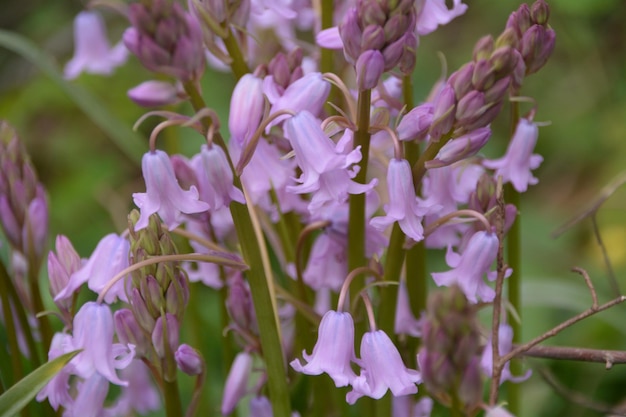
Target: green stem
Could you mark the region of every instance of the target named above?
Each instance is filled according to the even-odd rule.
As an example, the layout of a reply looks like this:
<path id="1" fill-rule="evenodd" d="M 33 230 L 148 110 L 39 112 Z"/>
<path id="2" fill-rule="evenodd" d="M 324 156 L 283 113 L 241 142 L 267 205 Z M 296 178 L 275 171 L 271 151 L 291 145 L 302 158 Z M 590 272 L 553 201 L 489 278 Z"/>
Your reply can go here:
<path id="1" fill-rule="evenodd" d="M 405 252 L 403 246 L 405 236 L 396 221 L 393 226 L 388 247 L 384 265 L 384 280 L 397 283 L 399 280 L 405 256 Z M 395 313 L 397 301 L 398 287 L 395 285 L 388 285 L 380 287 L 381 299 L 379 313 L 378 324 L 379 328 L 392 337 L 394 337 L 394 333 Z"/>
<path id="2" fill-rule="evenodd" d="M 521 201 L 520 194 L 509 183 L 505 190 L 505 196 L 508 202 L 518 208 L 518 213 L 513 224 L 507 234 L 507 264 L 512 270 L 511 276 L 507 279 L 508 283 L 508 297 L 509 301 L 519 317 L 520 321 L 513 317 L 509 317 L 508 323 L 510 324 L 513 330 L 513 343 L 521 343 L 521 320 L 522 316 L 521 287 L 521 220 L 520 215 L 521 209 L 520 205 Z M 508 408 L 511 413 L 515 415 L 521 415 L 521 384 L 507 382 L 507 396 Z M 519 112 L 519 102 L 511 102 L 511 134 L 512 136 L 516 128 L 520 117 Z M 513 375 L 520 375 L 522 372 L 520 359 L 513 359 L 511 362 L 511 371 Z"/>
<path id="3" fill-rule="evenodd" d="M 349 198 L 348 252 L 348 271 L 365 265 L 365 194 L 351 194 Z M 371 90 L 366 90 L 359 93 L 358 99 L 357 120 L 357 129 L 354 135 L 354 144 L 355 148 L 361 146 L 362 159 L 359 163 L 360 170 L 354 180 L 359 183 L 364 184 L 366 180 L 367 168 L 369 157 L 370 135 L 369 131 L 370 117 Z M 356 292 L 363 286 L 364 278 L 360 277 L 354 280 Z"/>
<path id="4" fill-rule="evenodd" d="M 333 26 L 333 18 L 334 0 L 321 0 L 321 30 L 327 29 Z M 323 73 L 330 72 L 334 72 L 333 63 L 333 50 L 325 48 L 320 48 L 320 71 Z"/>
<path id="5" fill-rule="evenodd" d="M 2 303 L 2 311 L 4 319 L 6 334 L 11 355 L 10 361 L 12 366 L 13 380 L 5 380 L 6 385 L 12 385 L 12 382 L 18 381 L 24 376 L 21 361 L 21 355 L 17 338 L 17 332 L 15 327 L 15 323 L 9 298 L 5 280 L 0 278 L 0 299 Z M 4 379 L 9 375 L 3 375 Z"/>
<path id="6" fill-rule="evenodd" d="M 41 295 L 39 286 L 38 277 L 39 267 L 34 268 L 34 263 L 30 263 L 28 270 L 28 276 L 29 288 L 35 314 L 37 314 L 45 311 L 45 309 Z M 49 349 L 51 342 L 53 333 L 49 319 L 49 315 L 40 315 L 37 319 L 42 338 L 44 349 Z"/>
<path id="7" fill-rule="evenodd" d="M 270 287 L 273 283 L 271 273 L 271 266 L 267 264 L 267 257 L 263 256 L 261 247 L 264 243 L 261 237 L 257 237 L 250 213 L 247 206 L 233 201 L 230 205 L 230 209 L 244 260 L 250 268 L 246 272 L 254 305 L 266 367 L 270 397 L 274 417 L 290 417 L 291 413 L 285 367 L 280 336 L 275 300 Z M 185 83 L 184 87 L 190 98 L 193 107 L 197 111 L 205 107 L 205 103 L 193 83 Z M 242 184 L 236 173 L 225 142 L 217 131 L 214 137 L 215 143 L 224 149 L 229 161 L 234 177 L 233 184 L 242 190 Z M 203 118 L 207 130 L 210 122 Z"/>
<path id="8" fill-rule="evenodd" d="M 179 393 L 177 378 L 172 381 L 168 381 L 164 379 L 163 382 L 163 389 L 166 417 L 179 417 L 183 416 L 182 409 L 182 405 Z"/>
<path id="9" fill-rule="evenodd" d="M 225 46 L 232 60 L 230 64 L 231 69 L 237 80 L 238 80 L 246 74 L 250 72 L 238 42 L 235 38 L 235 36 L 231 30 L 227 28 L 228 36 L 222 38 Z"/>

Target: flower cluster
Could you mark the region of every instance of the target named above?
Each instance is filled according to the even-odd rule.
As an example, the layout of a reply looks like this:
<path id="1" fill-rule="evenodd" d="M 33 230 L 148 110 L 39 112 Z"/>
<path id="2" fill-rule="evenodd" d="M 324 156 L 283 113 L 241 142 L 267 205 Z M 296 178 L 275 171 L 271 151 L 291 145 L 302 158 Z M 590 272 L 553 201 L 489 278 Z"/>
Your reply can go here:
<path id="1" fill-rule="evenodd" d="M 495 135 L 491 127 L 509 98 L 518 95 L 525 77 L 541 69 L 554 47 L 554 33 L 548 24 L 549 9 L 544 0 L 520 7 L 497 38 L 485 36 L 476 43 L 471 60 L 437 84 L 421 104 L 413 103 L 411 85 L 419 38 L 462 15 L 468 6 L 456 0 L 450 9 L 443 0 L 357 0 L 329 6 L 303 0 L 188 0 L 187 6 L 167 0 L 147 0 L 130 4 L 125 10 L 130 26 L 123 35 L 123 44 L 154 77 L 127 92 L 142 107 L 173 106 L 147 114 L 167 119 L 154 129 L 140 166 L 146 188 L 131 195 L 135 206 L 122 233 L 104 236 L 88 259 L 82 260 L 67 238 L 59 236 L 47 262 L 51 294 L 66 328 L 49 337 L 49 359 L 82 350 L 37 396 L 68 416 L 119 416 L 144 413 L 159 407 L 158 384 L 168 416 L 194 415 L 206 375 L 204 356 L 215 354 L 209 348 L 181 343 L 188 315 L 209 316 L 204 297 L 213 288 L 219 325 L 223 330 L 223 357 L 231 367 L 223 391 L 221 413 L 228 416 L 251 393 L 250 415 L 291 416 L 288 379 L 298 388 L 307 375 L 328 374 L 336 387 L 351 387 L 345 398 L 350 406 L 362 397 L 380 399 L 391 390 L 397 417 L 429 415 L 433 399 L 470 416 L 483 407 L 482 372 L 490 375 L 493 354 L 480 335 L 476 304 L 493 302 L 497 296 L 492 280 L 509 278 L 512 270 L 496 260 L 518 208 L 503 201 L 498 183 L 509 183 L 520 194 L 538 182 L 532 172 L 543 160 L 533 152 L 538 136 L 535 109 L 514 118 L 515 131 L 503 158 L 487 159 L 481 152 Z M 45 194 L 16 140 L 0 141 L 0 219 L 11 246 L 24 255 L 42 257 L 47 222 Z M 84 72 L 108 73 L 125 58 L 107 43 L 101 18 L 87 11 L 76 19 L 76 56 L 65 69 L 68 79 Z M 225 135 L 216 112 L 206 107 L 200 82 L 208 66 L 231 69 L 236 78 Z M 194 155 L 171 155 L 158 147 L 158 133 L 175 125 L 192 128 L 202 142 Z M 444 251 L 448 270 L 427 273 L 421 264 L 429 249 Z M 178 390 L 179 371 L 196 379 L 193 398 L 184 413 Z M 305 416 L 322 401 L 321 390 L 312 390 L 294 406 Z M 348 286 L 364 300 L 371 331 L 356 303 L 351 311 L 343 311 Z M 511 329 L 494 326 L 501 336 L 501 354 L 512 346 Z M 423 380 L 430 397 L 414 404 L 413 397 Z M 196 114 L 181 114 L 173 105 L 188 100 Z M 83 286 L 97 295 L 97 301 L 79 302 Z M 428 297 L 427 290 L 430 277 L 436 286 L 447 288 Z M 502 379 L 517 381 L 506 367 Z M 120 387 L 117 395 L 109 394 L 110 384 Z M 309 339 L 319 323 L 317 343 Z M 293 359 L 301 349 L 304 360 Z M 342 49 L 343 59 L 331 50 Z"/>

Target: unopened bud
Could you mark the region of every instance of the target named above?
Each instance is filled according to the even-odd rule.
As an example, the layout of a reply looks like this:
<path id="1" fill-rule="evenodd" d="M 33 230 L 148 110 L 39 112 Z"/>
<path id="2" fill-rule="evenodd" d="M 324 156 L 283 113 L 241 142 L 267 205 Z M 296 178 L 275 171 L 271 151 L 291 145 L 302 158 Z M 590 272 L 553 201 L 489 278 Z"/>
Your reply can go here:
<path id="1" fill-rule="evenodd" d="M 447 142 L 440 150 L 434 160 L 425 162 L 425 168 L 430 169 L 446 166 L 474 155 L 486 144 L 491 134 L 491 130 L 487 127 L 483 127 L 475 130 L 465 135 Z"/>
<path id="2" fill-rule="evenodd" d="M 532 23 L 538 24 L 543 26 L 547 25 L 549 19 L 550 13 L 550 9 L 548 4 L 543 0 L 536 0 L 532 5 L 530 11 L 530 15 Z"/>
<path id="3" fill-rule="evenodd" d="M 177 350 L 179 343 L 179 324 L 174 315 L 167 313 L 165 316 L 165 323 L 161 316 L 157 319 L 152 334 L 152 342 L 156 352 L 160 358 L 165 358 L 167 353 L 166 349 L 168 349 L 170 354 L 172 354 Z M 167 336 L 167 347 L 165 344 L 165 336 Z"/>
<path id="4" fill-rule="evenodd" d="M 515 31 L 519 38 L 523 35 L 526 30 L 531 26 L 530 11 L 528 5 L 524 3 L 514 12 L 510 15 L 506 25 L 506 29 L 511 28 Z"/>
<path id="5" fill-rule="evenodd" d="M 484 59 L 481 59 L 475 63 L 474 67 L 474 71 L 472 75 L 472 84 L 476 90 L 483 90 L 490 87 L 493 83 L 495 79 L 495 70 L 490 62 Z M 467 93 L 471 95 L 471 92 Z M 462 101 L 462 98 L 458 99 Z"/>
<path id="6" fill-rule="evenodd" d="M 151 80 L 150 81 L 146 81 L 131 89 L 127 93 L 128 97 L 134 102 L 140 106 L 145 107 L 160 107 L 173 104 L 179 101 L 177 88 L 172 84 L 168 82 Z"/>
<path id="7" fill-rule="evenodd" d="M 114 321 L 116 333 L 121 344 L 131 344 L 135 346 L 137 356 L 145 356 L 149 350 L 150 342 L 149 342 L 145 332 L 139 325 L 136 320 L 132 311 L 128 309 L 120 309 L 114 313 Z"/>
<path id="8" fill-rule="evenodd" d="M 520 51 L 526 65 L 526 75 L 537 72 L 546 63 L 554 48 L 555 44 L 555 34 L 554 30 L 538 25 L 533 25 L 523 36 L 520 46 Z"/>
<path id="9" fill-rule="evenodd" d="M 200 352 L 186 344 L 181 344 L 175 352 L 174 356 L 179 369 L 183 372 L 189 375 L 198 375 L 202 373 L 205 367 L 205 363 Z"/>
<path id="10" fill-rule="evenodd" d="M 448 133 L 451 129 L 455 120 L 456 99 L 454 89 L 447 83 L 442 89 L 434 102 L 433 118 L 433 122 L 429 131 L 432 141 L 437 141 L 443 135 Z"/>
<path id="11" fill-rule="evenodd" d="M 221 413 L 224 415 L 228 415 L 232 413 L 240 400 L 245 394 L 252 369 L 252 356 L 246 352 L 242 352 L 237 355 L 234 360 L 230 370 L 225 384 L 221 407 Z"/>
<path id="12" fill-rule="evenodd" d="M 494 40 L 491 35 L 487 35 L 483 37 L 475 44 L 473 52 L 473 60 L 478 61 L 482 59 L 486 59 L 490 56 L 494 49 Z"/>
<path id="13" fill-rule="evenodd" d="M 360 48 L 362 51 L 373 50 L 378 50 L 382 49 L 385 44 L 385 40 L 386 38 L 385 33 L 382 27 L 377 25 L 369 25 L 364 28 L 362 36 Z"/>
<path id="14" fill-rule="evenodd" d="M 148 333 L 152 333 L 154 329 L 155 321 L 154 317 L 150 313 L 143 298 L 141 294 L 137 288 L 133 288 L 131 291 L 131 295 L 130 302 L 133 312 L 138 324 Z"/>
<path id="15" fill-rule="evenodd" d="M 367 50 L 360 55 L 355 65 L 357 80 L 357 84 L 359 91 L 363 91 L 375 88 L 377 85 L 383 73 L 385 62 L 382 54 L 377 50 Z"/>
<path id="16" fill-rule="evenodd" d="M 456 99 L 458 100 L 465 96 L 469 91 L 473 89 L 473 85 L 472 80 L 475 66 L 474 62 L 469 62 L 456 71 L 449 77 L 448 82 L 453 88 L 455 92 Z"/>

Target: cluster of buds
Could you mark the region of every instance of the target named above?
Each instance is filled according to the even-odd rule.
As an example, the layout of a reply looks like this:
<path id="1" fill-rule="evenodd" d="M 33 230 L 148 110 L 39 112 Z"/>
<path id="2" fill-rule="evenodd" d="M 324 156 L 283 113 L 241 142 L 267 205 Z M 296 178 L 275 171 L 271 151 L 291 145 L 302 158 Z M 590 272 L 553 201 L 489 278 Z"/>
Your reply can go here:
<path id="1" fill-rule="evenodd" d="M 179 327 L 189 296 L 187 277 L 178 262 L 164 262 L 143 267 L 132 272 L 129 291 L 130 310 L 123 309 L 116 312 L 116 323 L 119 337 L 126 343 L 135 344 L 138 355 L 144 356 L 160 368 L 165 379 L 172 382 L 176 377 L 176 368 L 186 369 L 186 363 L 177 363 L 179 358 L 187 358 L 190 352 L 178 352 L 183 345 L 179 345 Z M 136 264 L 152 257 L 177 254 L 177 250 L 167 230 L 163 228 L 156 215 L 151 216 L 147 227 L 138 231 L 133 230 L 140 214 L 134 210 L 129 216 L 130 244 L 130 258 L 132 263 Z M 199 358 L 195 358 L 194 362 L 202 363 Z M 200 373 L 199 368 L 192 373 Z"/>
<path id="2" fill-rule="evenodd" d="M 0 223 L 11 246 L 37 265 L 42 258 L 48 231 L 48 210 L 44 186 L 38 181 L 36 173 L 15 131 L 6 122 L 0 122 L 0 165 L 2 169 L 0 173 Z"/>
<path id="3" fill-rule="evenodd" d="M 454 285 L 445 289 L 434 292 L 428 297 L 426 314 L 422 329 L 422 340 L 423 344 L 418 357 L 423 380 L 430 394 L 444 404 L 461 406 L 469 416 L 479 406 L 482 396 L 482 382 L 480 372 L 480 336 L 475 306 L 469 303 L 460 287 Z"/>
<path id="4" fill-rule="evenodd" d="M 433 123 L 429 131 L 431 140 L 438 141 L 442 136 L 453 132 L 454 138 L 489 125 L 499 113 L 509 90 L 514 92 L 520 89 L 525 75 L 535 72 L 546 62 L 554 47 L 554 30 L 547 28 L 548 7 L 543 0 L 533 3 L 532 10 L 525 4 L 512 14 L 504 32 L 495 40 L 489 35 L 480 39 L 474 47 L 473 60 L 452 74 L 434 102 Z M 478 137 L 470 142 L 481 142 L 482 138 Z"/>
<path id="5" fill-rule="evenodd" d="M 356 6 L 348 12 L 339 28 L 339 32 L 344 46 L 344 54 L 348 62 L 355 65 L 357 74 L 357 84 L 360 90 L 370 89 L 376 86 L 383 72 L 391 70 L 397 66 L 403 74 L 410 74 L 414 68 L 417 43 L 417 38 L 415 34 L 416 14 L 414 0 L 390 0 L 386 1 L 368 0 L 359 0 Z"/>
<path id="6" fill-rule="evenodd" d="M 132 26 L 126 30 L 123 37 L 124 43 L 129 50 L 136 55 L 142 64 L 151 71 L 172 76 L 182 81 L 198 80 L 204 70 L 205 60 L 202 31 L 200 24 L 192 15 L 184 11 L 180 4 L 166 0 L 152 0 L 144 3 L 134 3 L 129 6 L 128 16 Z"/>

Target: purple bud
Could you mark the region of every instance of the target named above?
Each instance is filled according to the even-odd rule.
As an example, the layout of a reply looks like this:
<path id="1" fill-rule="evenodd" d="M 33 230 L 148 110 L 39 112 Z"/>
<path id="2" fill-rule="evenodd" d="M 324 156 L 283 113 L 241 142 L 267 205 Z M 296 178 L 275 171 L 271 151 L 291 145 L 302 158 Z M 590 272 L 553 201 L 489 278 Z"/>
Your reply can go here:
<path id="1" fill-rule="evenodd" d="M 151 80 L 150 81 L 146 81 L 131 89 L 127 93 L 128 97 L 137 104 L 143 107 L 159 107 L 173 104 L 179 101 L 178 92 L 175 86 L 168 82 Z"/>
<path id="2" fill-rule="evenodd" d="M 462 376 L 462 379 L 458 391 L 459 399 L 464 406 L 466 410 L 474 410 L 481 402 L 483 393 L 482 380 L 480 370 L 480 358 L 476 356 L 471 359 L 471 360 L 468 366 Z"/>
<path id="3" fill-rule="evenodd" d="M 363 1 L 359 3 L 359 10 L 358 10 L 361 20 L 364 24 L 364 26 L 372 24 L 374 25 L 383 26 L 387 19 L 387 15 L 383 7 L 383 2 L 375 1 Z"/>
<path id="4" fill-rule="evenodd" d="M 397 128 L 397 132 L 399 140 L 404 141 L 424 140 L 427 134 L 433 119 L 433 105 L 430 103 L 425 103 L 414 108 L 402 118 Z"/>
<path id="5" fill-rule="evenodd" d="M 224 389 L 221 406 L 221 413 L 224 415 L 228 415 L 233 412 L 239 401 L 245 394 L 252 369 L 252 356 L 246 352 L 242 352 L 235 357 L 227 378 Z"/>
<path id="6" fill-rule="evenodd" d="M 355 65 L 357 80 L 357 85 L 360 91 L 368 90 L 376 87 L 382 75 L 385 62 L 382 54 L 376 50 L 367 50 L 360 55 Z"/>
<path id="7" fill-rule="evenodd" d="M 251 74 L 245 74 L 238 82 L 233 92 L 231 100 L 228 126 L 231 134 L 231 138 L 241 145 L 248 142 L 251 137 L 260 124 L 264 109 L 265 103 L 265 99 L 263 95 L 263 80 Z M 277 75 L 274 73 L 274 81 L 280 83 L 277 79 Z"/>
<path id="8" fill-rule="evenodd" d="M 459 100 L 456 110 L 456 114 L 457 124 L 460 126 L 472 121 L 478 116 L 482 114 L 485 110 L 485 100 L 484 93 L 479 91 L 473 90 Z"/>
<path id="9" fill-rule="evenodd" d="M 133 313 L 139 325 L 147 332 L 152 333 L 154 329 L 155 320 L 148 310 L 146 304 L 137 288 L 133 288 L 131 291 L 131 297 L 130 301 Z"/>
<path id="10" fill-rule="evenodd" d="M 516 53 L 514 48 L 507 46 L 496 48 L 489 61 L 494 71 L 498 72 L 498 73 L 507 75 L 514 70 L 517 64 L 518 57 Z"/>
<path id="11" fill-rule="evenodd" d="M 543 26 L 547 25 L 549 19 L 550 13 L 550 9 L 548 4 L 543 0 L 536 0 L 532 5 L 530 11 L 531 21 L 536 24 L 542 25 Z"/>
<path id="12" fill-rule="evenodd" d="M 385 71 L 388 71 L 394 68 L 399 62 L 404 50 L 406 42 L 406 37 L 403 36 L 397 40 L 387 46 L 383 50 L 383 54 L 385 62 Z"/>
<path id="13" fill-rule="evenodd" d="M 472 75 L 472 84 L 476 90 L 483 90 L 490 87 L 493 83 L 495 79 L 495 71 L 493 67 L 490 62 L 484 59 L 481 59 L 475 63 L 474 67 L 474 71 Z"/>
<path id="14" fill-rule="evenodd" d="M 382 49 L 385 44 L 385 33 L 382 27 L 375 25 L 368 25 L 363 31 L 360 47 L 362 51 L 371 50 L 378 50 Z"/>
<path id="15" fill-rule="evenodd" d="M 455 91 L 456 99 L 458 100 L 474 88 L 473 87 L 472 81 L 474 70 L 474 62 L 469 62 L 453 73 L 449 78 L 447 83 L 451 85 Z"/>
<path id="16" fill-rule="evenodd" d="M 473 54 L 473 60 L 478 61 L 482 59 L 486 59 L 490 56 L 494 49 L 494 45 L 495 45 L 493 37 L 490 35 L 486 35 L 477 41 L 474 47 Z"/>
<path id="17" fill-rule="evenodd" d="M 400 14 L 395 14 L 385 22 L 384 29 L 384 34 L 386 42 L 389 43 L 393 42 L 401 37 L 406 33 L 409 26 L 410 17 Z"/>
<path id="18" fill-rule="evenodd" d="M 489 103 L 501 101 L 505 96 L 509 88 L 511 81 L 511 77 L 507 76 L 498 80 L 490 87 L 484 91 L 484 98 L 486 103 Z"/>
<path id="19" fill-rule="evenodd" d="M 166 310 L 174 315 L 181 319 L 189 298 L 189 289 L 186 274 L 178 272 L 171 281 L 169 286 L 165 294 L 166 306 Z"/>
<path id="20" fill-rule="evenodd" d="M 228 295 L 226 301 L 226 307 L 231 318 L 239 328 L 245 329 L 249 329 L 252 325 L 254 318 L 254 314 L 251 295 L 248 288 L 242 278 L 240 273 L 236 273 L 228 283 Z"/>
<path id="21" fill-rule="evenodd" d="M 21 247 L 21 238 L 22 232 L 8 199 L 6 195 L 0 195 L 0 223 L 2 226 L 8 240 L 14 246 Z"/>
<path id="22" fill-rule="evenodd" d="M 282 53 L 278 53 L 270 62 L 268 65 L 268 69 L 274 80 L 277 84 L 284 88 L 285 88 L 289 85 L 289 81 L 291 74 L 291 70 L 287 61 L 287 57 Z M 248 74 L 244 75 L 245 78 Z"/>
<path id="23" fill-rule="evenodd" d="M 189 375 L 199 375 L 204 371 L 205 364 L 201 354 L 197 350 L 186 344 L 181 344 L 175 352 L 174 356 L 179 369 L 183 372 Z"/>
<path id="24" fill-rule="evenodd" d="M 164 324 L 161 315 L 156 321 L 152 335 L 152 343 L 158 356 L 161 358 L 165 358 L 167 353 L 167 348 L 172 355 L 177 349 L 179 345 L 179 325 L 178 321 L 174 315 L 167 313 L 165 314 L 166 319 Z M 167 337 L 168 346 L 165 345 L 165 334 Z"/>
<path id="25" fill-rule="evenodd" d="M 433 121 L 430 131 L 431 141 L 438 141 L 441 136 L 448 133 L 451 129 L 455 120 L 456 99 L 454 89 L 447 83 L 442 89 L 434 102 Z"/>
<path id="26" fill-rule="evenodd" d="M 502 47 L 506 47 L 517 48 L 519 41 L 521 37 L 513 28 L 507 28 L 499 35 L 495 43 L 495 50 Z"/>
<path id="27" fill-rule="evenodd" d="M 144 330 L 138 324 L 132 311 L 128 309 L 120 309 L 114 313 L 114 319 L 115 331 L 121 344 L 131 344 L 135 346 L 137 355 L 142 356 L 147 354 L 150 344 Z"/>
<path id="28" fill-rule="evenodd" d="M 412 73 L 415 66 L 416 58 L 416 52 L 418 44 L 418 39 L 414 32 L 407 32 L 405 36 L 405 40 L 404 49 L 403 53 L 398 64 L 399 70 L 405 75 L 409 75 Z"/>
<path id="29" fill-rule="evenodd" d="M 554 48 L 555 44 L 555 31 L 539 25 L 533 25 L 523 36 L 520 46 L 520 51 L 526 65 L 526 74 L 531 74 L 537 72 L 546 63 Z"/>
<path id="30" fill-rule="evenodd" d="M 465 135 L 447 142 L 440 150 L 434 159 L 425 163 L 426 168 L 429 169 L 446 166 L 474 155 L 485 145 L 491 134 L 491 130 L 487 127 L 483 127 L 475 130 Z"/>
<path id="31" fill-rule="evenodd" d="M 506 25 L 507 30 L 509 28 L 513 28 L 520 39 L 524 33 L 531 25 L 530 14 L 530 10 L 527 4 L 523 3 L 518 9 L 510 15 Z"/>
<path id="32" fill-rule="evenodd" d="M 360 46 L 361 42 L 362 34 L 358 21 L 357 8 L 351 8 L 346 14 L 342 22 L 339 26 L 339 33 L 343 43 L 345 57 L 349 63 L 354 64 L 361 52 Z"/>
<path id="33" fill-rule="evenodd" d="M 22 250 L 24 254 L 32 253 L 37 259 L 41 259 L 46 242 L 48 230 L 48 211 L 46 199 L 43 195 L 43 188 L 40 188 L 42 196 L 37 197 L 29 203 L 26 215 L 22 238 L 22 242 L 23 246 Z"/>

